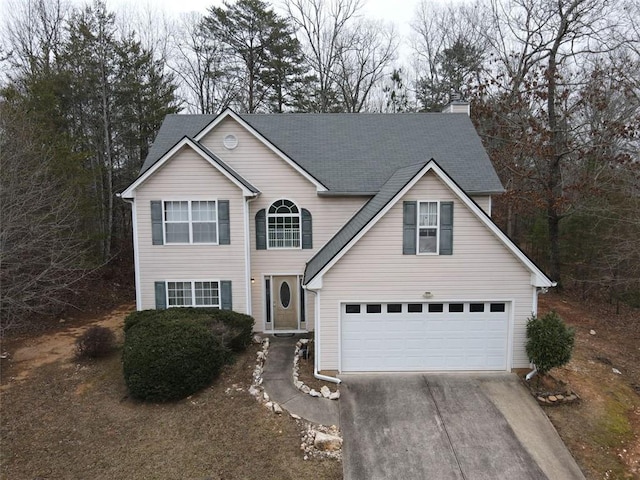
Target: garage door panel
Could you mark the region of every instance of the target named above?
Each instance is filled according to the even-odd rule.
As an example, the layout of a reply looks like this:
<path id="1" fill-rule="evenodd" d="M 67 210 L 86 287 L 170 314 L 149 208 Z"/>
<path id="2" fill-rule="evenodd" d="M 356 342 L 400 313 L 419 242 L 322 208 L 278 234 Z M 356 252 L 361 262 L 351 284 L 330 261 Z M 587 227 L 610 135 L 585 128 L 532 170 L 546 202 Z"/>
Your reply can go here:
<path id="1" fill-rule="evenodd" d="M 408 304 L 402 304 L 402 313 L 387 314 L 386 304 L 382 304 L 382 313 L 367 313 L 366 305 L 361 305 L 360 313 L 349 314 L 342 310 L 342 371 L 409 371 L 432 370 L 504 370 L 507 366 L 508 329 L 509 309 L 508 303 L 502 312 L 491 312 L 489 303 L 485 304 L 484 312 L 470 312 L 470 302 L 456 302 L 457 308 L 464 303 L 464 312 L 448 313 L 447 304 L 438 304 L 430 309 L 440 309 L 444 312 L 429 312 L 429 304 L 424 304 L 421 312 L 408 313 Z M 473 302 L 477 309 L 479 302 Z"/>

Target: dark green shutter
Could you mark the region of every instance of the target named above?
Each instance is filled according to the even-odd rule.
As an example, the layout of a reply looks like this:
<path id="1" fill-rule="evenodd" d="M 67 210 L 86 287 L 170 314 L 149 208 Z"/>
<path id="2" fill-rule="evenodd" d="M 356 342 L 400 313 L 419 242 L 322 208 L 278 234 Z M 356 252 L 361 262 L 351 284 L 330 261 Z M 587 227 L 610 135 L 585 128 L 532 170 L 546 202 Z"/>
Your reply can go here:
<path id="1" fill-rule="evenodd" d="M 162 201 L 151 201 L 151 210 L 152 232 L 152 245 L 163 245 L 163 222 Z"/>
<path id="2" fill-rule="evenodd" d="M 262 209 L 257 212 L 255 217 L 256 237 L 256 250 L 265 250 L 267 247 L 266 222 L 266 213 L 265 209 Z"/>
<path id="3" fill-rule="evenodd" d="M 310 212 L 306 209 L 302 209 L 302 249 L 309 249 L 313 248 L 312 239 L 312 217 Z"/>
<path id="4" fill-rule="evenodd" d="M 417 202 L 413 201 L 405 201 L 403 204 L 403 254 L 408 255 L 416 255 L 417 217 Z"/>
<path id="5" fill-rule="evenodd" d="M 219 236 L 218 243 L 221 245 L 230 245 L 230 230 L 229 207 L 229 200 L 218 200 L 218 226 Z"/>
<path id="6" fill-rule="evenodd" d="M 452 255 L 453 239 L 453 202 L 440 202 L 440 236 L 439 255 Z"/>
<path id="7" fill-rule="evenodd" d="M 165 290 L 166 286 L 164 281 L 155 282 L 155 295 L 156 309 L 167 309 L 166 302 L 166 292 Z"/>
<path id="8" fill-rule="evenodd" d="M 220 284 L 221 309 L 226 310 L 232 310 L 232 282 L 227 280 L 227 281 L 222 280 Z"/>

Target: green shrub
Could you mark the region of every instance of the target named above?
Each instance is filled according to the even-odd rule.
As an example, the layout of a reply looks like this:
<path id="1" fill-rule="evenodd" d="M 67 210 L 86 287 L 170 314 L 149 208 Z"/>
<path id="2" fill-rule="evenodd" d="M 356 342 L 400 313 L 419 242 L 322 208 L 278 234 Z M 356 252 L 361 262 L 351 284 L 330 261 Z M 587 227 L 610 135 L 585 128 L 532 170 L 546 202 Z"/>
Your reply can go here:
<path id="1" fill-rule="evenodd" d="M 181 399 L 209 385 L 217 376 L 228 357 L 228 351 L 206 323 L 199 320 L 187 319 L 178 314 L 178 318 L 139 318 L 126 328 L 123 356 L 123 368 L 125 381 L 131 395 L 135 398 L 150 401 L 165 401 Z"/>
<path id="2" fill-rule="evenodd" d="M 125 319 L 124 328 L 125 332 L 138 323 L 149 319 L 153 320 L 166 319 L 183 319 L 198 322 L 208 326 L 215 332 L 221 336 L 223 341 L 232 351 L 237 352 L 244 350 L 251 342 L 254 320 L 251 316 L 228 310 L 222 310 L 215 308 L 174 308 L 163 310 L 148 310 L 133 312 Z M 226 328 L 221 327 L 219 323 L 223 324 Z"/>
<path id="3" fill-rule="evenodd" d="M 565 365 L 571 358 L 575 340 L 575 333 L 573 329 L 567 326 L 554 310 L 541 317 L 534 316 L 528 320 L 526 331 L 528 340 L 526 346 L 526 351 L 529 357 L 536 367 L 540 374 L 544 374 L 553 368 Z"/>
<path id="4" fill-rule="evenodd" d="M 115 334 L 108 328 L 100 326 L 93 326 L 84 332 L 76 341 L 76 354 L 77 358 L 96 358 L 109 355 L 115 348 Z"/>

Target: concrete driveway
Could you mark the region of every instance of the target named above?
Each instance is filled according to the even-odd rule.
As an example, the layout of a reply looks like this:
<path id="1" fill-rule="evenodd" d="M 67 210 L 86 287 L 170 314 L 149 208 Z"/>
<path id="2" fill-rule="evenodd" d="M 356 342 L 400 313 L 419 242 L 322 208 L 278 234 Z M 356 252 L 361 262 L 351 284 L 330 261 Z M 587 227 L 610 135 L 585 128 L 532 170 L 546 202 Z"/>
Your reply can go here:
<path id="1" fill-rule="evenodd" d="M 548 419 L 514 374 L 419 374 L 341 375 L 340 419 L 344 437 L 343 462 L 344 480 L 413 479 L 463 480 L 532 479 L 585 480 L 583 475 Z"/>

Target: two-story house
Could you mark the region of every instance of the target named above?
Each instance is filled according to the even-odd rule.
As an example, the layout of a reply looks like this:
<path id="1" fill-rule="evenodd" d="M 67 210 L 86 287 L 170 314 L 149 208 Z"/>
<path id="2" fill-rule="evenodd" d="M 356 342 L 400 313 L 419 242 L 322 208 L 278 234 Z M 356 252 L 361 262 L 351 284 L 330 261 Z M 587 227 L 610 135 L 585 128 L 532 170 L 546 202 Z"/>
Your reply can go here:
<path id="1" fill-rule="evenodd" d="M 251 314 L 256 320 L 255 331 L 270 333 L 315 331 L 316 369 L 326 372 L 387 371 L 504 370 L 530 365 L 525 351 L 526 321 L 536 311 L 538 290 L 555 285 L 491 220 L 491 196 L 504 191 L 468 115 L 468 105 L 458 102 L 439 114 L 237 114 L 229 109 L 218 115 L 168 115 L 138 177 L 120 196 L 132 204 L 137 309 L 210 306 Z"/>

